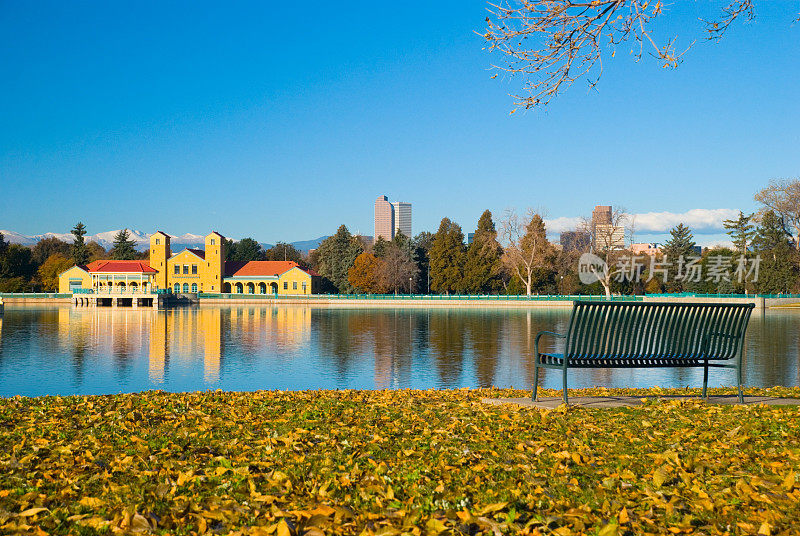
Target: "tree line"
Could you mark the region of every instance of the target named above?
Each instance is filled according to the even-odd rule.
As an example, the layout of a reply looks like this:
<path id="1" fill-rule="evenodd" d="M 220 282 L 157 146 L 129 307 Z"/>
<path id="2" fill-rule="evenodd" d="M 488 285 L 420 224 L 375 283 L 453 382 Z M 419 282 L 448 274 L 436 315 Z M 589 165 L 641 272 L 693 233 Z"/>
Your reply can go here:
<path id="1" fill-rule="evenodd" d="M 498 226 L 489 210 L 482 212 L 469 244 L 460 225 L 445 216 L 435 233 L 422 232 L 411 238 L 399 233 L 390 241 L 353 235 L 344 224 L 307 255 L 283 241 L 266 250 L 253 237 L 236 241 L 226 240 L 227 261 L 289 260 L 316 271 L 323 279 L 323 293 L 499 294 L 522 295 L 543 294 L 625 294 L 693 292 L 698 293 L 800 293 L 800 179 L 774 180 L 754 195 L 761 209 L 723 222 L 734 247 L 705 248 L 698 256 L 692 230 L 682 223 L 670 230 L 670 237 L 656 257 L 634 256 L 626 247 L 614 247 L 616 229 L 623 227 L 632 234 L 633 226 L 624 210 L 618 209 L 611 215 L 611 226 L 593 226 L 588 217 L 576 231 L 587 237 L 576 247 L 564 249 L 548 241 L 544 217 L 533 209 L 520 214 L 513 210 L 506 211 Z M 138 252 L 127 228 L 118 232 L 109 251 L 95 242 L 85 242 L 86 226 L 79 221 L 72 230 L 72 244 L 51 236 L 30 247 L 7 243 L 0 233 L 0 292 L 57 291 L 57 275 L 75 264 L 83 265 L 98 259 L 149 259 L 149 251 Z M 578 271 L 580 256 L 589 251 L 601 258 L 608 268 L 593 284 L 582 284 Z M 737 263 L 754 263 L 759 260 L 757 280 L 736 278 Z M 687 277 L 688 263 L 704 273 L 713 267 L 718 277 L 711 279 Z"/>

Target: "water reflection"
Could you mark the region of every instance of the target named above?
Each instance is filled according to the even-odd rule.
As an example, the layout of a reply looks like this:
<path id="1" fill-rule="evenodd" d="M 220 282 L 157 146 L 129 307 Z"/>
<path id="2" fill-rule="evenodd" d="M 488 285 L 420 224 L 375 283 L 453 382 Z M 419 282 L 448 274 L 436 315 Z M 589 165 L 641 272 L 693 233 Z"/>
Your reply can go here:
<path id="1" fill-rule="evenodd" d="M 533 378 L 533 337 L 541 330 L 565 332 L 569 318 L 569 309 L 346 309 L 291 306 L 273 307 L 205 307 L 164 310 L 122 308 L 8 308 L 0 321 L 0 395 L 92 394 L 160 388 L 173 391 L 213 389 L 249 390 L 258 389 L 487 387 L 493 385 L 529 388 Z M 746 385 L 799 385 L 798 358 L 800 351 L 800 311 L 770 311 L 752 316 L 746 344 Z M 593 369 L 570 372 L 570 386 L 700 386 L 702 371 L 689 369 Z M 712 370 L 711 385 L 733 385 L 733 373 Z M 544 370 L 543 386 L 560 387 L 560 373 Z M 558 347 L 560 340 L 544 339 L 544 348 Z"/>

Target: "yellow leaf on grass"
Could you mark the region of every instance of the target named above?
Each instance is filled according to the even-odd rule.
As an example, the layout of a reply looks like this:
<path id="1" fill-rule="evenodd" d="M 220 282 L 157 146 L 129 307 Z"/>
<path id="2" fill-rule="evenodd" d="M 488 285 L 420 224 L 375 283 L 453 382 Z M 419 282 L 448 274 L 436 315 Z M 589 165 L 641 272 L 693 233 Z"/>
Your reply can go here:
<path id="1" fill-rule="evenodd" d="M 184 485 L 186 482 L 190 481 L 193 477 L 193 473 L 190 469 L 190 471 L 184 472 L 180 472 L 177 481 L 177 485 L 180 486 Z"/>
<path id="2" fill-rule="evenodd" d="M 104 501 L 98 498 L 92 497 L 84 497 L 79 501 L 79 505 L 88 507 L 93 508 L 101 507 L 104 503 Z"/>
<path id="3" fill-rule="evenodd" d="M 39 513 L 44 511 L 48 511 L 48 509 L 47 508 L 39 507 L 33 507 L 35 508 L 30 508 L 18 514 L 18 517 L 28 517 L 33 516 Z"/>
<path id="4" fill-rule="evenodd" d="M 507 502 L 498 503 L 490 504 L 478 511 L 477 516 L 483 516 L 503 510 L 508 504 Z"/>
<path id="5" fill-rule="evenodd" d="M 277 529 L 277 536 L 291 536 L 291 532 L 286 521 L 282 519 L 278 524 Z"/>
<path id="6" fill-rule="evenodd" d="M 763 522 L 760 527 L 758 531 L 758 534 L 764 536 L 770 536 L 772 531 L 772 527 L 769 523 L 765 522 Z"/>
<path id="7" fill-rule="evenodd" d="M 669 479 L 670 475 L 666 468 L 663 466 L 655 470 L 653 474 L 653 482 L 656 487 L 659 488 Z"/>
<path id="8" fill-rule="evenodd" d="M 426 523 L 425 527 L 427 530 L 428 534 L 435 535 L 441 533 L 447 529 L 446 525 L 441 521 L 435 518 L 430 518 Z"/>
<path id="9" fill-rule="evenodd" d="M 629 522 L 630 521 L 629 516 L 629 515 L 626 508 L 623 508 L 620 512 L 618 516 L 618 520 L 620 524 L 625 524 Z"/>
<path id="10" fill-rule="evenodd" d="M 615 524 L 607 524 L 600 529 L 597 536 L 618 536 L 619 532 L 619 526 Z"/>

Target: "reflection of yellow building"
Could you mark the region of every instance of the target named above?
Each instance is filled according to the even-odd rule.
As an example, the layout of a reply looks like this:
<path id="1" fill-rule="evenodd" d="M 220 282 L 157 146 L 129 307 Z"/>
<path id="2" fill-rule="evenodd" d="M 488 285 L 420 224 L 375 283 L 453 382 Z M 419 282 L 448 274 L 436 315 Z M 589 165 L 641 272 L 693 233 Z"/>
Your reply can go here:
<path id="1" fill-rule="evenodd" d="M 96 261 L 84 266 L 74 266 L 59 275 L 59 292 L 68 293 L 88 289 L 103 292 L 113 287 L 115 291 L 123 290 L 148 292 L 157 289 L 168 289 L 175 293 L 221 293 L 275 295 L 304 295 L 318 293 L 319 275 L 291 261 L 251 261 L 247 262 L 225 261 L 225 238 L 215 231 L 205 237 L 205 249 L 186 249 L 173 255 L 171 251 L 170 236 L 158 230 L 150 238 L 149 261 Z"/>
<path id="2" fill-rule="evenodd" d="M 204 378 L 207 383 L 214 383 L 218 381 L 220 371 L 222 355 L 222 316 L 220 308 L 211 308 L 209 309 L 202 309 L 197 312 L 199 319 L 199 332 L 202 337 L 204 356 Z"/>
<path id="3" fill-rule="evenodd" d="M 181 308 L 164 311 L 154 312 L 150 325 L 149 354 L 149 379 L 156 383 L 164 383 L 166 366 L 170 363 L 170 355 L 185 355 L 202 357 L 205 382 L 214 383 L 218 380 L 223 353 L 222 314 L 219 308 L 186 309 Z"/>
<path id="4" fill-rule="evenodd" d="M 148 358 L 147 373 L 150 380 L 155 385 L 167 382 L 171 370 L 180 374 L 188 368 L 199 371 L 201 366 L 205 382 L 211 386 L 219 381 L 225 355 L 225 340 L 235 340 L 237 347 L 237 356 L 280 355 L 288 350 L 289 355 L 309 342 L 312 308 L 299 306 L 235 307 L 202 307 L 195 308 L 177 308 L 165 310 L 121 308 L 83 308 L 59 307 L 49 312 L 57 326 L 58 333 L 54 340 L 73 356 L 110 356 L 119 364 L 129 363 L 141 356 Z"/>

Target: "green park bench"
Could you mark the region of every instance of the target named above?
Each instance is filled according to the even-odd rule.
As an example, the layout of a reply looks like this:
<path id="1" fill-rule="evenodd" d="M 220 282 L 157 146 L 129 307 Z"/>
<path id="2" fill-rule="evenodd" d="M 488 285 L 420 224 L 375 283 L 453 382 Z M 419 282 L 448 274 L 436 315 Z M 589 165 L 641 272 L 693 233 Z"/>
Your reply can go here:
<path id="1" fill-rule="evenodd" d="M 707 397 L 708 367 L 736 368 L 739 401 L 743 403 L 742 382 L 742 356 L 745 333 L 754 304 L 707 303 L 629 302 L 575 301 L 566 334 L 545 331 L 537 333 L 534 343 L 535 354 L 533 400 L 538 400 L 539 368 L 558 369 L 563 371 L 563 401 L 568 404 L 567 387 L 567 371 L 571 368 L 645 368 L 668 367 L 703 367 L 704 371 L 702 397 Z M 563 353 L 539 352 L 540 338 L 546 335 L 565 339 Z"/>

